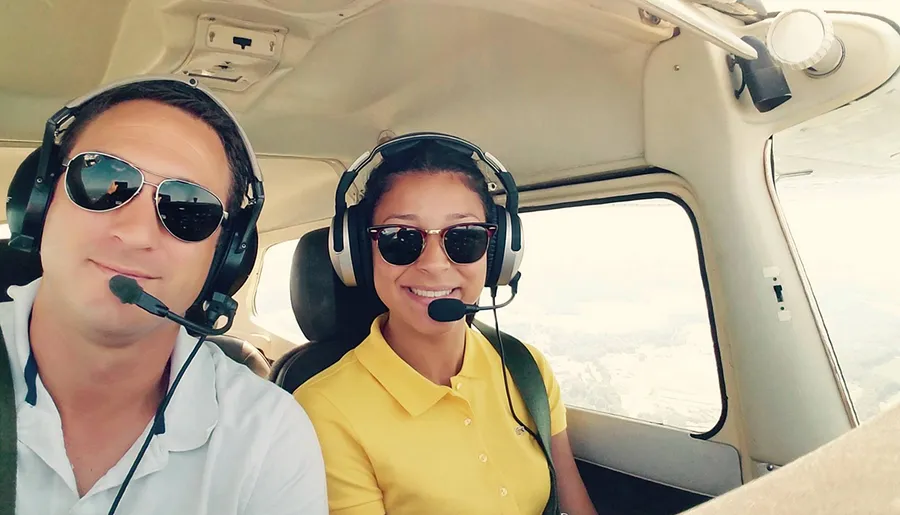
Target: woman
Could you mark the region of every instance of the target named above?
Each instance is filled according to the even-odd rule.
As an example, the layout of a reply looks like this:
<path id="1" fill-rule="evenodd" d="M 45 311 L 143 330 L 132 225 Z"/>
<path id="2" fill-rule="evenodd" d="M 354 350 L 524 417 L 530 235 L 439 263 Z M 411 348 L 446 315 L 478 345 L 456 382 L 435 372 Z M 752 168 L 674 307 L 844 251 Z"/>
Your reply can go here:
<path id="1" fill-rule="evenodd" d="M 300 387 L 294 394 L 314 423 L 325 457 L 331 514 L 365 515 L 460 514 L 542 514 L 551 488 L 547 464 L 539 444 L 518 424 L 510 412 L 510 403 L 521 418 L 527 412 L 515 384 L 508 382 L 512 401 L 508 401 L 500 357 L 485 337 L 462 320 L 438 323 L 428 315 L 428 305 L 437 298 L 456 298 L 469 305 L 477 302 L 483 290 L 488 270 L 488 239 L 496 238 L 495 209 L 485 178 L 471 154 L 441 140 L 424 138 L 387 155 L 369 176 L 360 205 L 372 246 L 368 275 L 387 311 L 372 323 L 369 336 L 339 361 Z M 560 398 L 559 387 L 544 356 L 529 346 L 544 380 L 551 406 L 551 452 L 556 472 L 561 511 L 573 515 L 596 514 L 580 478 L 566 433 L 565 407 Z"/>

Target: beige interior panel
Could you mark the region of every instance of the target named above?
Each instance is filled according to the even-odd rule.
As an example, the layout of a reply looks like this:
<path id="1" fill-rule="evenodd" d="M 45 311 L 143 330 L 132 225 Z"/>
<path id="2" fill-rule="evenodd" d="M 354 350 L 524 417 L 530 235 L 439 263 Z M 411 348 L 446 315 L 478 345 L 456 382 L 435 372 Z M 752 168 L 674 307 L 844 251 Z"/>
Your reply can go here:
<path id="1" fill-rule="evenodd" d="M 689 433 L 660 425 L 655 425 L 571 407 L 567 407 L 568 433 L 573 443 L 573 451 L 578 458 L 613 470 L 684 490 L 709 496 L 718 496 L 739 487 L 743 484 L 740 455 L 737 449 L 731 445 L 693 438 Z"/>
<path id="2" fill-rule="evenodd" d="M 68 97 L 91 89 L 103 79 L 128 0 L 67 0 L 63 1 L 37 0 L 33 1 L 6 1 L 0 9 L 0 30 L 4 42 L 0 47 L 0 91 L 39 97 Z"/>
<path id="3" fill-rule="evenodd" d="M 796 461 L 746 485 L 685 513 L 689 515 L 766 515 L 783 514 L 832 515 L 892 514 L 900 511 L 900 495 L 897 488 L 898 463 L 897 458 L 900 454 L 900 440 L 896 437 L 900 429 L 900 407 L 896 407 Z"/>

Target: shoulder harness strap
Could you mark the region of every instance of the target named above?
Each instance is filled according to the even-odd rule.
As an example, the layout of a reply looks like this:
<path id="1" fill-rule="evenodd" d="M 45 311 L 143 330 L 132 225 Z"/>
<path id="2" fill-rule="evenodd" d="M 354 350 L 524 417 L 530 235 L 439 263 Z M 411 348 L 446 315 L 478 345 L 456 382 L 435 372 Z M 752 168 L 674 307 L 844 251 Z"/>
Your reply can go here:
<path id="1" fill-rule="evenodd" d="M 0 515 L 15 514 L 16 483 L 17 475 L 17 427 L 16 404 L 11 366 L 8 351 L 0 328 Z"/>
<path id="2" fill-rule="evenodd" d="M 536 427 L 538 439 L 547 461 L 550 477 L 550 495 L 542 515 L 559 515 L 559 509 L 556 476 L 551 453 L 551 422 L 549 401 L 542 375 L 530 351 L 522 342 L 508 334 L 502 332 L 502 341 L 495 328 L 489 326 L 477 320 L 473 320 L 473 324 L 490 342 L 497 352 L 501 354 L 501 344 L 504 352 L 500 355 L 505 355 L 506 366 L 517 388 Z"/>

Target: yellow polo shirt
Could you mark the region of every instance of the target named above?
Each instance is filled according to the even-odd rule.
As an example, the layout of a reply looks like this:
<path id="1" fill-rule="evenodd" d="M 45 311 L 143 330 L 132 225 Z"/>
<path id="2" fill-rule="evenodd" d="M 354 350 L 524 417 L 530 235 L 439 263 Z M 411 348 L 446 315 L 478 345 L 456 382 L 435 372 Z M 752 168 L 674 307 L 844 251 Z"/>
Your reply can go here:
<path id="1" fill-rule="evenodd" d="M 369 337 L 339 361 L 298 388 L 294 394 L 313 422 L 324 454 L 330 513 L 345 515 L 540 514 L 549 495 L 549 471 L 538 443 L 516 423 L 509 412 L 499 355 L 484 336 L 474 328 L 467 329 L 464 360 L 459 374 L 451 378 L 451 387 L 434 384 L 414 370 L 391 349 L 380 332 L 386 315 L 374 320 Z M 528 345 L 541 371 L 547 389 L 551 411 L 551 433 L 555 435 L 566 428 L 565 405 L 561 402 L 559 386 L 546 360 L 540 352 Z M 533 423 L 512 380 L 508 375 L 511 396 L 516 415 L 534 430 Z"/>

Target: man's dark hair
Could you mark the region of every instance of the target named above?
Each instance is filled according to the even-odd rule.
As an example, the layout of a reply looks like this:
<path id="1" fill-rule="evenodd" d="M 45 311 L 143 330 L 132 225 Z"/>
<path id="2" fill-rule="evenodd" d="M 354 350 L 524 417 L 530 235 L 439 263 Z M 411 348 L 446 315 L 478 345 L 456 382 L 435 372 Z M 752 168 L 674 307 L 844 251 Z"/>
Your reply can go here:
<path id="1" fill-rule="evenodd" d="M 425 140 L 387 157 L 371 172 L 366 182 L 360 205 L 369 225 L 373 223 L 374 211 L 383 196 L 390 190 L 396 178 L 404 174 L 417 173 L 433 174 L 450 173 L 461 175 L 465 185 L 479 197 L 484 208 L 487 222 L 495 222 L 495 205 L 488 189 L 487 180 L 472 157 L 434 141 Z"/>
<path id="2" fill-rule="evenodd" d="M 240 208 L 249 183 L 253 176 L 252 166 L 238 128 L 234 120 L 203 92 L 186 84 L 175 81 L 147 81 L 123 85 L 103 93 L 85 103 L 80 109 L 78 115 L 62 136 L 61 145 L 61 155 L 65 159 L 71 151 L 77 139 L 87 125 L 110 108 L 125 102 L 135 100 L 150 100 L 174 107 L 204 122 L 217 133 L 225 151 L 232 175 L 231 185 L 225 208 L 232 215 Z"/>

